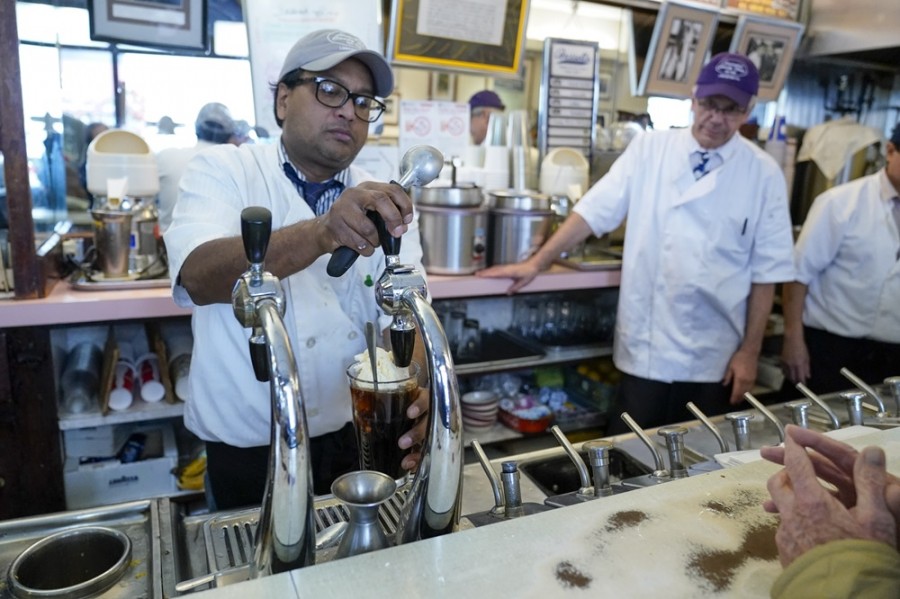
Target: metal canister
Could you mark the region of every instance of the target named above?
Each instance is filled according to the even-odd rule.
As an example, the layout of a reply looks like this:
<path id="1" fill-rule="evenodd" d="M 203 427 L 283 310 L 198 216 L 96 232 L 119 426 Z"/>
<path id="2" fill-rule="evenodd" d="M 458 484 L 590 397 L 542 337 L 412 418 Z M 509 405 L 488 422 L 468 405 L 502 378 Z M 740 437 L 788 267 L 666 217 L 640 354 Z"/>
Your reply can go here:
<path id="1" fill-rule="evenodd" d="M 489 265 L 508 264 L 520 262 L 534 254 L 549 236 L 554 222 L 555 213 L 551 208 L 551 198 L 546 195 L 528 192 L 495 191 L 490 193 L 491 203 L 489 225 L 490 247 L 488 257 Z"/>

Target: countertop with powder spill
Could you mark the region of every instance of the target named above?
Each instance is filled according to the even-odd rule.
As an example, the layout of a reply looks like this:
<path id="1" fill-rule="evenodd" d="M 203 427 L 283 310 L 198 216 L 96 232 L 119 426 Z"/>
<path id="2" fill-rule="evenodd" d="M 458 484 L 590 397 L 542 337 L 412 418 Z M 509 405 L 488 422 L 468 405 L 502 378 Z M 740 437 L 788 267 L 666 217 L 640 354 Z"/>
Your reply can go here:
<path id="1" fill-rule="evenodd" d="M 390 599 L 398 597 L 513 597 L 520 598 L 665 596 L 675 598 L 714 597 L 768 597 L 770 586 L 781 571 L 773 539 L 778 518 L 765 513 L 760 505 L 767 496 L 765 481 L 779 467 L 760 461 L 603 499 L 295 571 L 196 595 L 204 597 L 368 597 Z M 850 440 L 854 446 L 879 445 L 887 450 L 889 470 L 900 473 L 900 428 Z"/>

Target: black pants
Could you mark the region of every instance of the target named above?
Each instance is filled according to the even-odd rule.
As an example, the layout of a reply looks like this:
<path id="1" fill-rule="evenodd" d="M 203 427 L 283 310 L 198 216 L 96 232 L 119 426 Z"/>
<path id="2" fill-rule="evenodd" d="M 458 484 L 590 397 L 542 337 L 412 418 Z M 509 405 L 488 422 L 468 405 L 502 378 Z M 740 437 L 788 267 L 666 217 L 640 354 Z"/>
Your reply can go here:
<path id="1" fill-rule="evenodd" d="M 620 416 L 625 411 L 643 429 L 696 419 L 685 407 L 688 402 L 692 402 L 705 414 L 710 416 L 724 413 L 733 409 L 729 402 L 732 387 L 718 382 L 709 383 L 681 382 L 666 383 L 623 374 L 618 391 L 616 404 L 606 434 L 613 435 L 631 432 Z"/>
<path id="2" fill-rule="evenodd" d="M 811 376 L 806 385 L 815 393 L 819 394 L 853 389 L 853 384 L 840 373 L 841 368 L 845 367 L 868 384 L 881 384 L 884 378 L 900 375 L 900 344 L 887 343 L 868 339 L 847 338 L 819 329 L 804 326 L 804 337 L 809 352 Z"/>
<path id="3" fill-rule="evenodd" d="M 223 510 L 261 505 L 266 479 L 270 446 L 242 448 L 231 446 L 224 443 L 206 441 L 207 461 L 207 484 L 206 493 L 211 510 Z M 340 430 L 310 439 L 311 459 L 315 495 L 329 494 L 332 481 L 342 474 L 359 469 L 359 461 L 355 434 L 352 423 L 348 423 Z"/>

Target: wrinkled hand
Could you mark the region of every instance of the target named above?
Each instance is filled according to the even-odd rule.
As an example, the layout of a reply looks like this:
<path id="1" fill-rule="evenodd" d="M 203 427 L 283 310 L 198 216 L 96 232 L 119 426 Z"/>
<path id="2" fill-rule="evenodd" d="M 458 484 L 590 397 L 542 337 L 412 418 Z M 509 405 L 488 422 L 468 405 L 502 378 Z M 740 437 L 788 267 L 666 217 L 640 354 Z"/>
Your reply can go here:
<path id="1" fill-rule="evenodd" d="M 813 450 L 809 455 L 817 476 L 836 488 L 831 494 L 846 508 L 853 508 L 857 503 L 857 491 L 854 485 L 853 474 L 855 464 L 860 454 L 853 447 L 833 439 L 823 434 L 789 424 L 786 428 L 786 436 L 791 438 L 801 446 Z M 885 500 L 888 509 L 892 514 L 897 523 L 896 543 L 900 547 L 900 478 L 887 472 L 886 479 Z M 785 447 L 763 447 L 760 452 L 763 458 L 774 463 L 785 465 Z M 763 504 L 764 509 L 771 513 L 777 513 L 778 509 L 771 499 Z"/>
<path id="2" fill-rule="evenodd" d="M 413 448 L 408 455 L 404 456 L 400 466 L 407 471 L 413 470 L 418 466 L 421 456 L 421 446 L 426 436 L 427 414 L 430 408 L 430 392 L 428 388 L 419 388 L 417 396 L 413 403 L 408 408 L 406 414 L 409 419 L 413 420 L 413 427 L 401 436 L 397 445 L 402 449 Z"/>
<path id="3" fill-rule="evenodd" d="M 789 380 L 794 383 L 806 382 L 810 377 L 811 373 L 810 368 L 810 360 L 807 347 L 802 336 L 785 335 L 781 354 L 782 368 Z"/>
<path id="4" fill-rule="evenodd" d="M 389 232 L 395 237 L 400 237 L 408 228 L 413 219 L 413 209 L 412 202 L 406 193 L 399 185 L 373 182 L 365 182 L 355 187 L 348 188 L 340 195 L 328 212 L 320 218 L 324 231 L 324 239 L 319 240 L 324 252 L 332 252 L 340 246 L 346 246 L 365 256 L 371 256 L 380 243 L 375 225 L 366 215 L 367 210 L 376 211 L 381 215 Z"/>
<path id="5" fill-rule="evenodd" d="M 786 567 L 798 557 L 817 546 L 836 540 L 849 539 L 876 540 L 897 548 L 896 520 L 888 509 L 885 499 L 885 490 L 888 483 L 883 449 L 868 446 L 855 460 L 853 468 L 853 481 L 856 491 L 857 503 L 849 509 L 818 482 L 813 462 L 807 452 L 791 435 L 786 435 L 784 454 L 785 468 L 769 478 L 767 487 L 781 519 L 775 538 L 781 564 Z"/>
<path id="6" fill-rule="evenodd" d="M 512 264 L 495 266 L 475 272 L 476 276 L 488 278 L 510 278 L 515 279 L 513 283 L 507 290 L 507 294 L 511 295 L 515 293 L 532 281 L 542 271 L 536 259 L 532 258 L 523 262 Z"/>
<path id="7" fill-rule="evenodd" d="M 758 355 L 754 352 L 739 350 L 732 357 L 728 365 L 723 381 L 723 385 L 732 384 L 732 390 L 729 402 L 732 405 L 739 405 L 743 400 L 744 394 L 751 391 L 756 380 L 757 375 Z"/>

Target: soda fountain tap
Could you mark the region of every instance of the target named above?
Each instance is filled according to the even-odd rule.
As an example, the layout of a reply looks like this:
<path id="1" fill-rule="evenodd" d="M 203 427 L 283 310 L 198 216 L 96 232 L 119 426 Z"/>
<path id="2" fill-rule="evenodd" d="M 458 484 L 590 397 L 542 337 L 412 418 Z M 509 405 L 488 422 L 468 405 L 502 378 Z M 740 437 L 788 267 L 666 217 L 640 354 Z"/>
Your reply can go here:
<path id="1" fill-rule="evenodd" d="M 808 400 L 796 400 L 785 403 L 785 407 L 789 410 L 794 424 L 803 428 L 809 428 L 808 411 L 812 404 L 812 402 Z"/>
<path id="2" fill-rule="evenodd" d="M 686 427 L 678 425 L 660 427 L 656 433 L 665 439 L 669 461 L 669 471 L 672 479 L 688 477 L 688 471 L 684 461 L 684 446 L 683 437 L 689 431 Z"/>
<path id="3" fill-rule="evenodd" d="M 301 395 L 295 358 L 283 319 L 285 309 L 284 294 L 278 278 L 264 270 L 264 260 L 271 231 L 272 217 L 268 209 L 250 206 L 241 212 L 241 226 L 245 252 L 251 267 L 237 281 L 232 292 L 232 304 L 235 317 L 246 328 L 251 328 L 250 355 L 257 378 L 262 381 L 269 381 L 272 405 L 271 433 L 267 480 L 257 527 L 254 552 L 249 571 L 250 579 L 314 564 L 316 540 L 308 431 L 304 404 Z"/>
<path id="4" fill-rule="evenodd" d="M 893 376 L 884 379 L 883 384 L 887 386 L 894 400 L 896 410 L 895 415 L 900 418 L 900 376 Z"/>
<path id="5" fill-rule="evenodd" d="M 399 166 L 400 178 L 396 181 L 390 182 L 398 185 L 408 192 L 410 187 L 427 185 L 437 177 L 442 169 L 444 160 L 442 154 L 435 147 L 424 145 L 417 145 L 412 147 L 404 153 Z M 349 269 L 360 255 L 354 250 L 344 245 L 335 250 L 327 265 L 326 272 L 333 277 L 340 277 Z M 377 212 L 369 210 L 366 215 L 374 221 L 378 230 L 380 244 L 384 247 L 391 247 L 392 240 L 396 239 L 398 245 L 391 254 L 395 256 L 399 253 L 399 238 L 395 238 L 387 232 L 383 222 L 379 225 L 375 218 Z M 385 256 L 389 255 L 386 249 Z"/>
<path id="6" fill-rule="evenodd" d="M 851 382 L 859 389 L 874 399 L 877 405 L 879 414 L 886 414 L 886 409 L 881 397 L 874 389 L 858 377 L 847 368 L 841 368 L 840 373 Z"/>
<path id="7" fill-rule="evenodd" d="M 665 468 L 661 457 L 656 447 L 646 434 L 627 412 L 623 412 L 620 417 L 626 424 L 644 444 L 648 449 L 653 457 L 655 466 L 654 471 L 651 476 L 656 479 L 665 480 L 670 479 L 669 473 Z"/>
<path id="8" fill-rule="evenodd" d="M 730 450 L 727 442 L 722 435 L 715 424 L 692 402 L 688 402 L 686 408 L 711 432 L 716 439 L 718 443 L 722 453 L 728 453 Z"/>
<path id="9" fill-rule="evenodd" d="M 838 430 L 841 428 L 840 421 L 834 411 L 817 395 L 802 383 L 797 383 L 795 387 L 805 396 L 809 399 L 825 412 L 829 419 L 834 430 Z"/>
<path id="10" fill-rule="evenodd" d="M 726 414 L 725 419 L 731 422 L 735 440 L 736 450 L 741 451 L 751 449 L 749 422 L 754 419 L 754 414 L 747 411 L 738 412 Z"/>
<path id="11" fill-rule="evenodd" d="M 757 399 L 750 392 L 746 392 L 743 397 L 747 401 L 760 412 L 768 420 L 776 427 L 779 438 L 779 441 L 783 443 L 785 438 L 785 432 L 784 427 L 780 420 Z"/>
<path id="12" fill-rule="evenodd" d="M 525 509 L 522 503 L 521 489 L 520 484 L 520 475 L 516 461 L 504 461 L 501 465 L 501 478 L 503 490 L 504 502 L 504 517 L 510 519 L 525 515 Z"/>
<path id="13" fill-rule="evenodd" d="M 577 492 L 577 497 L 593 498 L 594 495 L 588 470 L 582 459 L 557 424 L 549 429 L 562 447 L 575 466 L 578 472 L 580 481 L 580 488 Z"/>
<path id="14" fill-rule="evenodd" d="M 847 407 L 850 426 L 860 425 L 864 425 L 863 410 L 863 400 L 866 396 L 866 393 L 862 391 L 846 391 L 839 394 L 845 400 Z"/>
<path id="15" fill-rule="evenodd" d="M 609 453 L 613 446 L 612 442 L 600 439 L 585 442 L 582 446 L 583 449 L 587 450 L 593 476 L 595 497 L 604 497 L 611 496 L 614 492 L 611 484 L 610 475 L 610 455 Z"/>

